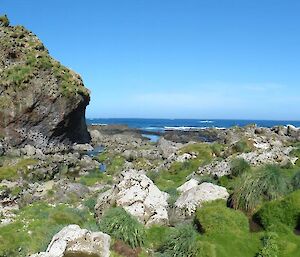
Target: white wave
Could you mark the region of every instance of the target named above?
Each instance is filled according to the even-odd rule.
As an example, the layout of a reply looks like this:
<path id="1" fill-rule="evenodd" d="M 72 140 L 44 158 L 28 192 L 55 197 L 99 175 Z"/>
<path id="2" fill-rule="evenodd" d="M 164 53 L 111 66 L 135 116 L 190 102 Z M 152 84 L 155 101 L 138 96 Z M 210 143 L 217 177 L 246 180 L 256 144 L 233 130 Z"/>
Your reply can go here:
<path id="1" fill-rule="evenodd" d="M 148 130 L 161 130 L 164 128 L 162 127 L 144 127 L 141 129 Z"/>
<path id="2" fill-rule="evenodd" d="M 101 123 L 93 123 L 90 125 L 97 126 L 106 126 L 109 124 Z"/>
<path id="3" fill-rule="evenodd" d="M 212 128 L 220 130 L 223 130 L 227 128 L 223 127 L 199 127 L 189 126 L 191 127 L 187 126 L 164 126 L 165 130 L 176 130 L 185 131 L 189 131 L 193 130 L 191 131 L 203 130 Z"/>
<path id="4" fill-rule="evenodd" d="M 201 123 L 214 123 L 214 121 L 208 120 L 202 120 L 197 122 Z"/>

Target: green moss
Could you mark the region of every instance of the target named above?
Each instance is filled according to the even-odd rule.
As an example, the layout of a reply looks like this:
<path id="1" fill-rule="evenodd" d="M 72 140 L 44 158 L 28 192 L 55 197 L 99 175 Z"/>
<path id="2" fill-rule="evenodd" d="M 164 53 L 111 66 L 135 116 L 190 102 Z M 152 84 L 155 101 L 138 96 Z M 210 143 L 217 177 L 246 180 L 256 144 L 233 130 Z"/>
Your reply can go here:
<path id="1" fill-rule="evenodd" d="M 106 171 L 105 173 L 110 175 L 114 175 L 122 171 L 122 169 L 125 163 L 125 158 L 122 156 L 118 154 L 113 153 L 103 152 L 98 157 L 98 161 L 105 164 L 106 166 Z"/>
<path id="2" fill-rule="evenodd" d="M 248 219 L 242 212 L 231 209 L 227 207 L 225 201 L 215 201 L 204 205 L 204 206 L 196 210 L 196 222 L 200 230 L 204 234 L 200 241 L 210 244 L 209 248 L 212 253 L 219 257 L 228 257 L 230 252 L 230 257 L 254 257 L 259 250 L 261 245 L 260 239 L 261 235 L 258 233 L 250 233 L 249 230 Z"/>
<path id="3" fill-rule="evenodd" d="M 86 176 L 80 177 L 79 182 L 84 185 L 88 186 L 92 186 L 98 183 L 102 183 L 111 184 L 112 182 L 112 177 L 105 172 L 100 172 L 98 169 L 90 171 Z"/>
<path id="4" fill-rule="evenodd" d="M 161 226 L 156 225 L 152 226 L 146 230 L 146 245 L 147 247 L 152 249 L 157 250 L 162 247 L 163 242 L 165 242 L 168 238 L 170 233 L 174 228 L 162 226 Z"/>
<path id="5" fill-rule="evenodd" d="M 20 65 L 16 65 L 3 71 L 1 78 L 4 84 L 13 84 L 18 87 L 20 87 L 25 83 L 23 82 L 28 82 L 29 80 L 32 76 L 33 69 L 29 66 Z"/>
<path id="6" fill-rule="evenodd" d="M 291 230 L 295 229 L 297 225 L 300 225 L 300 189 L 290 194 L 281 200 L 273 201 L 267 203 L 257 212 L 256 216 L 261 223 L 265 229 L 271 230 L 275 230 L 283 227 L 281 225 L 287 226 Z"/>
<path id="7" fill-rule="evenodd" d="M 37 161 L 33 159 L 22 159 L 18 161 L 17 164 L 13 165 L 0 167 L 0 181 L 4 179 L 10 180 L 14 180 L 18 178 L 19 178 L 19 176 L 18 171 L 19 173 L 26 176 L 27 175 L 29 171 L 28 167 L 29 165 L 33 165 L 37 163 Z"/>
<path id="8" fill-rule="evenodd" d="M 96 226 L 93 216 L 88 211 L 75 209 L 69 207 L 65 205 L 59 205 L 55 207 L 42 203 L 35 203 L 28 206 L 18 212 L 16 221 L 8 225 L 0 227 L 0 256 L 26 256 L 41 251 L 45 251 L 47 246 L 50 242 L 52 236 L 65 226 L 71 224 L 77 224 L 84 228 L 95 230 Z"/>

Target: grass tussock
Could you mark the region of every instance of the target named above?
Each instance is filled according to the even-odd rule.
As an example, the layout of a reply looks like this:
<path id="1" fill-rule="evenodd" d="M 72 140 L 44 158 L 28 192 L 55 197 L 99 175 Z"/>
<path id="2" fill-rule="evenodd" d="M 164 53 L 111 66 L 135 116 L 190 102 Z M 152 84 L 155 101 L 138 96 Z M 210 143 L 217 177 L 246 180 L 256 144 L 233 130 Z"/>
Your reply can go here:
<path id="1" fill-rule="evenodd" d="M 133 248 L 139 247 L 144 245 L 145 241 L 145 229 L 143 225 L 139 223 L 137 219 L 132 216 L 122 208 L 117 207 L 108 210 L 101 219 L 99 223 L 99 229 L 104 232 L 112 236 L 113 238 L 121 240 Z"/>

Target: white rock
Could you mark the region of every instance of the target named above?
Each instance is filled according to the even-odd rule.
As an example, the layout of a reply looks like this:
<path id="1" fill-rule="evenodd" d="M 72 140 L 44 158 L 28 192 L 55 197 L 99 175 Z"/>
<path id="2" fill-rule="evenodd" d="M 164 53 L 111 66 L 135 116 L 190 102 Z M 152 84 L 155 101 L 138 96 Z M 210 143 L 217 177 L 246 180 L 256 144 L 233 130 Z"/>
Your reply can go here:
<path id="1" fill-rule="evenodd" d="M 115 204 L 118 206 L 122 207 L 132 215 L 136 217 L 139 221 L 147 226 L 154 224 L 168 224 L 168 202 L 167 204 L 168 194 L 160 191 L 157 187 L 145 174 L 140 171 L 133 170 L 129 170 L 121 173 L 121 181 L 112 189 L 99 195 L 95 209 L 96 210 L 96 214 L 99 218 L 103 215 L 104 210 Z"/>
<path id="2" fill-rule="evenodd" d="M 198 186 L 199 182 L 196 180 L 192 178 L 181 186 L 177 188 L 178 191 L 182 193 L 183 193 L 189 190 L 194 187 Z"/>
<path id="3" fill-rule="evenodd" d="M 183 163 L 184 162 L 193 158 L 193 156 L 192 155 L 188 153 L 185 153 L 177 157 L 176 161 L 179 162 Z"/>
<path id="4" fill-rule="evenodd" d="M 85 229 L 81 229 L 78 225 L 69 225 L 56 234 L 52 239 L 46 251 L 46 252 L 31 255 L 31 257 L 62 257 L 68 254 L 79 257 L 83 255 L 89 255 L 97 257 L 109 257 L 110 253 L 110 236 L 101 232 L 91 232 Z"/>
<path id="5" fill-rule="evenodd" d="M 74 144 L 73 146 L 73 150 L 78 151 L 91 151 L 95 149 L 89 144 Z"/>
<path id="6" fill-rule="evenodd" d="M 174 205 L 177 210 L 183 215 L 188 217 L 192 215 L 196 210 L 197 207 L 201 207 L 201 205 L 205 202 L 211 201 L 219 199 L 224 199 L 224 200 L 228 199 L 229 195 L 229 194 L 226 189 L 226 188 L 209 183 L 205 182 L 188 190 L 182 193 L 177 200 Z"/>

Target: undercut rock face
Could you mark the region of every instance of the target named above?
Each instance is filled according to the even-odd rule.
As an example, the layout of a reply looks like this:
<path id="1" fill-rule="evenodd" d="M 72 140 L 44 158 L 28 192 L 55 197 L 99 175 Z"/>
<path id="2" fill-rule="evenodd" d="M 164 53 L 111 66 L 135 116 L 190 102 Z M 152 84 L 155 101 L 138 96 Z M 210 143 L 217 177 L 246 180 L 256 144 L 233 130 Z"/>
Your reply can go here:
<path id="1" fill-rule="evenodd" d="M 84 86 L 81 77 L 52 58 L 40 40 L 31 32 L 21 26 L 9 27 L 0 27 L 0 137 L 5 138 L 8 143 L 14 146 L 30 144 L 40 148 L 45 147 L 50 143 L 62 142 L 67 143 L 85 143 L 90 141 L 90 136 L 87 130 L 85 119 L 85 111 L 90 99 L 89 92 Z"/>

